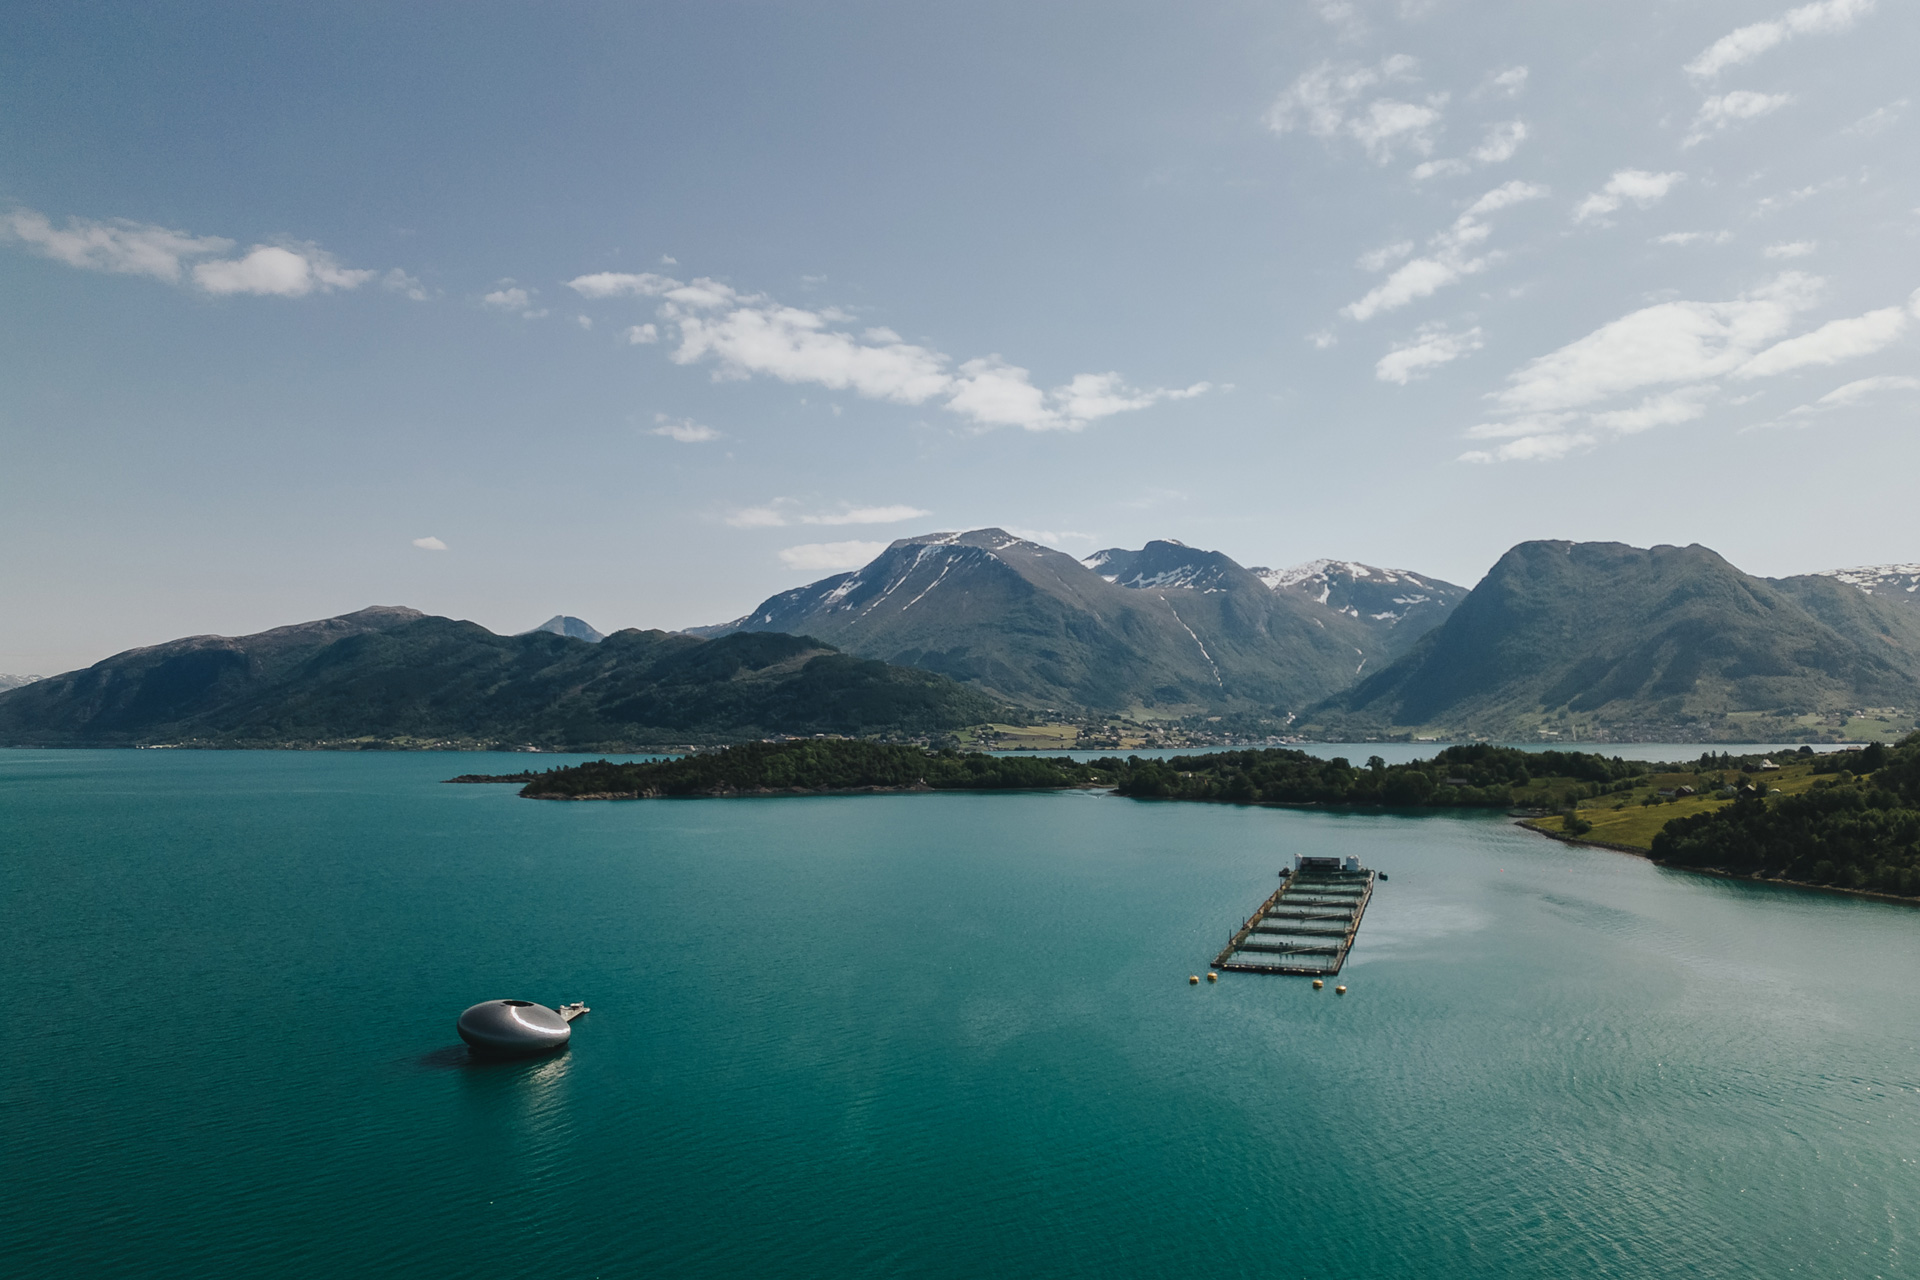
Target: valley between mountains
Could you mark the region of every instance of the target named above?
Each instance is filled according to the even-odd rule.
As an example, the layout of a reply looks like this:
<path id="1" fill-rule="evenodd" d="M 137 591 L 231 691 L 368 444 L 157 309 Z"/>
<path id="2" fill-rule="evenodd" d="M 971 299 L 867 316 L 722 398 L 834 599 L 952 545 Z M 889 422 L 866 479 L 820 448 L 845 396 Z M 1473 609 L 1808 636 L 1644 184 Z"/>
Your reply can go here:
<path id="1" fill-rule="evenodd" d="M 381 607 L 243 637 L 196 636 L 112 656 L 93 666 L 0 692 L 0 744 L 22 746 L 528 747 L 611 751 L 816 734 L 1006 744 L 1028 726 L 1049 726 L 1034 739 L 1101 748 L 1289 738 L 1753 742 L 1888 738 L 1913 728 L 1920 703 L 1920 565 L 1889 565 L 1778 579 L 1749 576 L 1708 548 L 1538 541 L 1512 547 L 1472 589 L 1416 572 L 1327 559 L 1279 571 L 1168 540 L 1081 558 L 990 528 L 901 538 L 863 567 L 775 595 L 736 620 L 683 632 L 597 629 L 565 615 L 515 637 L 409 609 Z"/>

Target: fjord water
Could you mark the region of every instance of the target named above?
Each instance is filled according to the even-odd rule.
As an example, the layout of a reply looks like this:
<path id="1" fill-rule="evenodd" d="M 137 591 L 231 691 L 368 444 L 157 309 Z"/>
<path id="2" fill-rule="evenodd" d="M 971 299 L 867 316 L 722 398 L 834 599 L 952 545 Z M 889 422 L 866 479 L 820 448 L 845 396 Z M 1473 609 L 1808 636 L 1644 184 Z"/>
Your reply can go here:
<path id="1" fill-rule="evenodd" d="M 0 1271 L 21 1275 L 796 1276 L 1894 1276 L 1920 1273 L 1920 911 L 1699 877 L 1527 835 L 1497 816 L 1340 814 L 1132 802 L 1091 793 L 564 804 L 519 800 L 510 787 L 441 785 L 454 772 L 518 766 L 525 758 L 377 753 L 0 752 L 0 965 L 10 1013 L 0 1080 Z M 1293 852 L 1353 854 L 1386 872 L 1337 995 L 1301 981 L 1236 975 L 1188 986 Z M 593 1005 L 563 1057 L 504 1066 L 468 1064 L 451 1028 L 466 1004 L 501 995 Z"/>

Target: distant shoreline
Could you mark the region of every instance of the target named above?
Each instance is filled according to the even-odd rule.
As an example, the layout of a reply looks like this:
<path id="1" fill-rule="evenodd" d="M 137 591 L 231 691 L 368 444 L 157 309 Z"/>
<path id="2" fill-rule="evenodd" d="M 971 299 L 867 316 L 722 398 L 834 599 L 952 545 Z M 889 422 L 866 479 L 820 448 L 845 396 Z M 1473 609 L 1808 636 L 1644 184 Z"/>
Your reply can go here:
<path id="1" fill-rule="evenodd" d="M 1876 891 L 1819 884 L 1788 879 L 1735 874 L 1722 869 L 1685 866 L 1653 858 L 1649 851 L 1619 844 L 1588 840 L 1539 828 L 1520 818 L 1513 824 L 1537 835 L 1569 845 L 1589 847 L 1633 856 L 1662 869 L 1749 884 L 1773 885 L 1797 889 L 1880 901 L 1920 908 L 1920 896 L 1893 895 Z"/>

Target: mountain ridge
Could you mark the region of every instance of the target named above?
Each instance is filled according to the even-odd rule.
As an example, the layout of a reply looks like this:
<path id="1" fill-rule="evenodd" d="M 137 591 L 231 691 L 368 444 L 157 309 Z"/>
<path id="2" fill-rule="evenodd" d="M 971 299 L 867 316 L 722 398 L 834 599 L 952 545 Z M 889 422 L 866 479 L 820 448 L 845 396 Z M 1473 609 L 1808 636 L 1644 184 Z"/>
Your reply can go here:
<path id="1" fill-rule="evenodd" d="M 1787 734 L 1807 719 L 1868 707 L 1910 711 L 1920 704 L 1920 617 L 1906 606 L 1875 598 L 1821 574 L 1769 581 L 1745 574 L 1709 548 L 1539 541 L 1520 544 L 1505 554 L 1450 616 L 1403 657 L 1313 709 L 1309 718 L 1330 732 L 1412 731 L 1489 736 L 1559 732 L 1706 736 L 1748 741 L 1756 724 Z"/>
<path id="2" fill-rule="evenodd" d="M 887 733 L 925 736 L 997 718 L 1000 705 L 943 677 L 856 658 L 810 637 L 748 634 L 711 641 L 663 631 L 622 630 L 593 645 L 541 630 L 505 638 L 473 623 L 383 606 L 241 637 L 197 636 L 119 653 L 93 665 L 0 694 L 0 744 L 19 746 L 308 746 L 322 744 L 486 746 L 524 744 L 554 749 L 620 749 L 659 744 L 734 741 L 772 734 Z"/>

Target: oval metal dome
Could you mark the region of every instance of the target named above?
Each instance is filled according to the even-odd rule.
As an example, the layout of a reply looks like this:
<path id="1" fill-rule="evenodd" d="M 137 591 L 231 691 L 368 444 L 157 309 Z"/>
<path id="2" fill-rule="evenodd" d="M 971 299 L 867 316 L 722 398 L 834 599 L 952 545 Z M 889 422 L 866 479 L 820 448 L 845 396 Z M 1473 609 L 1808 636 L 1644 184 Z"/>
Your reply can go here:
<path id="1" fill-rule="evenodd" d="M 572 1032 L 567 1020 L 552 1008 L 522 1000 L 503 999 L 487 1001 L 471 1006 L 461 1014 L 457 1022 L 457 1033 L 475 1053 L 494 1056 L 517 1056 L 551 1052 L 567 1044 Z"/>

